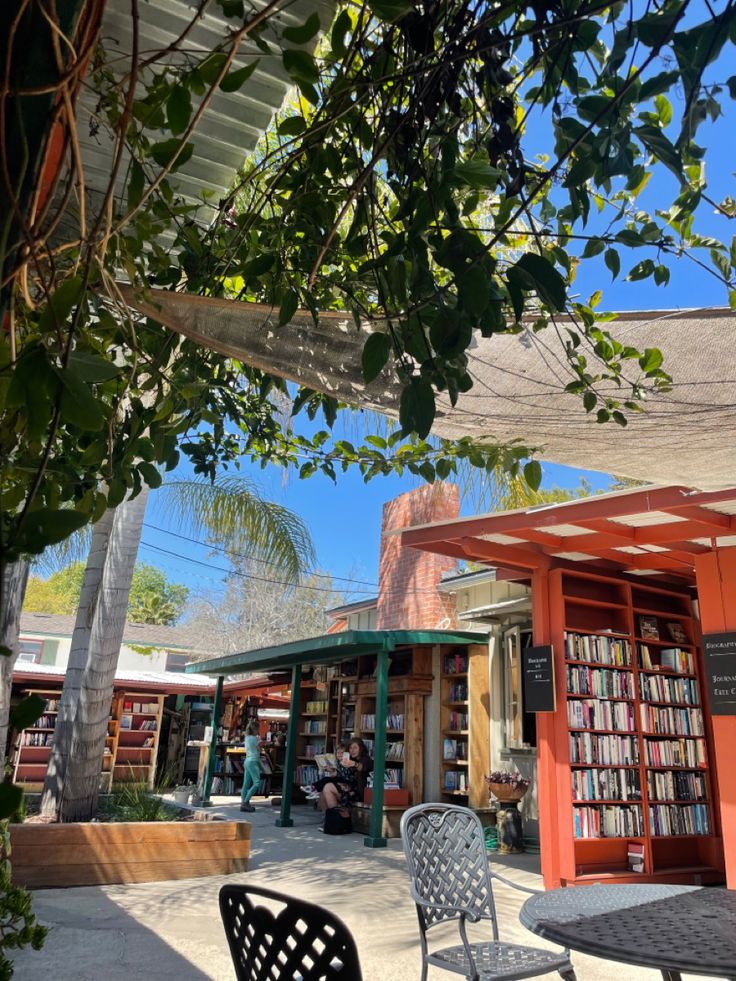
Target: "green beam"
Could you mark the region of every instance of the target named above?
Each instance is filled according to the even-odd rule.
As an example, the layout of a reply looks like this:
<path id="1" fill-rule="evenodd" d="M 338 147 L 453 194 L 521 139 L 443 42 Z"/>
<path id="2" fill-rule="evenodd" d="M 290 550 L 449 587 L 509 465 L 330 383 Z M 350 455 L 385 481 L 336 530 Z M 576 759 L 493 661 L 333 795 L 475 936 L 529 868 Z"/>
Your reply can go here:
<path id="1" fill-rule="evenodd" d="M 388 708 L 388 652 L 383 648 L 377 656 L 374 760 L 373 783 L 373 792 L 370 819 L 370 835 L 364 838 L 364 845 L 375 848 L 386 846 L 386 839 L 382 836 L 385 772 L 386 742 L 386 731 Z"/>
<path id="2" fill-rule="evenodd" d="M 208 762 L 201 806 L 205 807 L 212 806 L 212 802 L 210 798 L 211 789 L 215 768 L 219 725 L 222 706 L 222 700 L 224 677 L 218 675 L 216 686 L 212 718 L 212 738 L 210 746 Z"/>
<path id="3" fill-rule="evenodd" d="M 292 670 L 292 682 L 291 699 L 283 777 L 283 782 L 280 815 L 274 824 L 278 827 L 293 827 L 293 821 L 290 815 L 296 755 L 296 748 L 298 732 L 299 702 L 301 684 L 302 668 L 301 664 L 294 664 Z"/>

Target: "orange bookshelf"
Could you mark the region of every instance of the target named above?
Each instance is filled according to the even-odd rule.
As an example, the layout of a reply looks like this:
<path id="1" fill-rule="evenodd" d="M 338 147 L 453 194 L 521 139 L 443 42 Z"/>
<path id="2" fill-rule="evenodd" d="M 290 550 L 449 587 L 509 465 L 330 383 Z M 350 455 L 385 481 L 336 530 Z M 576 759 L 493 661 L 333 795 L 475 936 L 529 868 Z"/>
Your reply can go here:
<path id="1" fill-rule="evenodd" d="M 697 630 L 688 594 L 643 583 L 559 568 L 549 573 L 551 641 L 555 650 L 557 711 L 542 718 L 552 756 L 540 752 L 540 762 L 555 785 L 557 807 L 549 812 L 558 841 L 560 880 L 565 884 L 605 881 L 721 881 L 722 855 L 714 781 L 709 764 L 710 722 L 702 709 L 703 685 Z M 627 842 L 639 841 L 644 843 L 644 871 L 639 874 L 628 869 Z"/>

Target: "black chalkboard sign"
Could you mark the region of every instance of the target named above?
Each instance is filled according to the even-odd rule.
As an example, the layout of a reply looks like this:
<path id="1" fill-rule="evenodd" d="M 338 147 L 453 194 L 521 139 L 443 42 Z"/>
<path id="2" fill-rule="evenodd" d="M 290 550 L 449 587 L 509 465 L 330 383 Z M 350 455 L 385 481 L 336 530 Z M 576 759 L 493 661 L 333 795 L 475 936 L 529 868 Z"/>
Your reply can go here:
<path id="1" fill-rule="evenodd" d="M 522 649 L 522 658 L 524 693 L 524 711 L 529 712 L 553 712 L 555 708 L 554 661 L 553 649 L 551 645 L 531 647 Z"/>
<path id="2" fill-rule="evenodd" d="M 711 714 L 736 716 L 736 632 L 703 635 L 703 644 L 706 683 L 708 688 Z"/>

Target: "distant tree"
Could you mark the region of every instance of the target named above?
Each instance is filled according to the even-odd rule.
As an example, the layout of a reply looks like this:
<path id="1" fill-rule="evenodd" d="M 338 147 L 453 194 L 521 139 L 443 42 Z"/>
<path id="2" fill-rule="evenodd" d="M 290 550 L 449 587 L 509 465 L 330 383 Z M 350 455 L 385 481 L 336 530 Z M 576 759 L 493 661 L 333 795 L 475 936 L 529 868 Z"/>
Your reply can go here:
<path id="1" fill-rule="evenodd" d="M 133 622 L 163 625 L 170 625 L 176 622 L 181 615 L 189 594 L 188 588 L 181 584 L 169 582 L 163 570 L 146 563 L 137 563 L 134 571 L 128 607 L 128 619 Z M 41 612 L 59 614 L 75 614 L 79 604 L 85 569 L 85 562 L 73 562 L 44 579 L 37 576 L 30 576 L 23 608 L 28 612 Z"/>

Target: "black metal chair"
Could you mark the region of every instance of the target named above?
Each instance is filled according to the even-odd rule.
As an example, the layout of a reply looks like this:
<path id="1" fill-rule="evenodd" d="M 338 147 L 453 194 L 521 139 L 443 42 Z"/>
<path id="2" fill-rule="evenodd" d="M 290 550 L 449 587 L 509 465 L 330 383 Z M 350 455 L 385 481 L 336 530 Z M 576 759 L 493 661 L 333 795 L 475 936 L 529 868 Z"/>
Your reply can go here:
<path id="1" fill-rule="evenodd" d="M 350 931 L 340 919 L 323 907 L 253 885 L 224 885 L 219 894 L 220 910 L 238 981 L 357 981 L 363 981 L 356 945 Z"/>
<path id="2" fill-rule="evenodd" d="M 401 818 L 401 835 L 409 871 L 412 897 L 416 905 L 419 924 L 422 955 L 422 981 L 426 981 L 429 965 L 460 974 L 471 981 L 512 981 L 558 972 L 565 981 L 575 981 L 575 973 L 567 951 L 554 951 L 500 942 L 491 879 L 496 878 L 521 891 L 534 892 L 506 879 L 490 869 L 482 826 L 476 814 L 467 808 L 440 804 L 423 804 L 408 809 Z M 432 927 L 457 918 L 461 944 L 429 952 L 426 934 Z M 491 920 L 494 940 L 479 943 L 469 941 L 465 924 Z"/>

